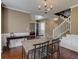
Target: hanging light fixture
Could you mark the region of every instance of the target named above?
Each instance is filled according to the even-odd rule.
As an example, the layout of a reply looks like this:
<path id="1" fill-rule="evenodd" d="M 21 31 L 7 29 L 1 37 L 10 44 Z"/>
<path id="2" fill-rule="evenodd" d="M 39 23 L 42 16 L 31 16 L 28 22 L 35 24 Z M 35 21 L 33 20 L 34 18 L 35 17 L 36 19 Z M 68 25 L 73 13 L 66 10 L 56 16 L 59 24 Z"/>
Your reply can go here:
<path id="1" fill-rule="evenodd" d="M 45 14 L 52 10 L 53 6 L 52 5 L 52 0 L 39 0 L 39 2 L 38 9 L 42 11 L 44 11 Z"/>

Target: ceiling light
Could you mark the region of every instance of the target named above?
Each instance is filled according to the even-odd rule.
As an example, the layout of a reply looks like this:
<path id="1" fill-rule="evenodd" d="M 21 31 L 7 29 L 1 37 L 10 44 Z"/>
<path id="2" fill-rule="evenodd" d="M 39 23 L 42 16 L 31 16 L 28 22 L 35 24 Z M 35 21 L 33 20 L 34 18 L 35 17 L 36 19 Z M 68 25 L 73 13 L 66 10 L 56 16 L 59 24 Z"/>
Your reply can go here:
<path id="1" fill-rule="evenodd" d="M 39 0 L 38 3 L 38 9 L 44 12 L 45 13 L 47 13 L 52 10 L 53 6 L 52 5 L 52 0 Z"/>
<path id="2" fill-rule="evenodd" d="M 54 18 L 54 21 L 58 21 L 58 18 Z"/>
<path id="3" fill-rule="evenodd" d="M 35 15 L 35 19 L 37 20 L 44 19 L 44 17 L 39 15 Z"/>

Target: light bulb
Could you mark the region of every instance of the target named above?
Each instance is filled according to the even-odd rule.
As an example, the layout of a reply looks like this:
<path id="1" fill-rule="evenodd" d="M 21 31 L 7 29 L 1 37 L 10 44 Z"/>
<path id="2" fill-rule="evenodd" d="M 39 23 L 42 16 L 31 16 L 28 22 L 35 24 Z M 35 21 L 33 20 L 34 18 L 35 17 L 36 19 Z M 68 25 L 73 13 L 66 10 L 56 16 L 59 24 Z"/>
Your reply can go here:
<path id="1" fill-rule="evenodd" d="M 44 5 L 46 6 L 46 4 L 47 6 L 46 1 Z"/>
<path id="2" fill-rule="evenodd" d="M 47 5 L 45 1 L 44 7 L 47 7 Z"/>
<path id="3" fill-rule="evenodd" d="M 53 7 L 51 4 L 50 8 L 52 9 Z"/>
<path id="4" fill-rule="evenodd" d="M 41 7 L 41 6 L 39 5 L 38 7 L 40 11 Z"/>
<path id="5" fill-rule="evenodd" d="M 50 8 L 48 8 L 47 11 L 50 11 Z"/>

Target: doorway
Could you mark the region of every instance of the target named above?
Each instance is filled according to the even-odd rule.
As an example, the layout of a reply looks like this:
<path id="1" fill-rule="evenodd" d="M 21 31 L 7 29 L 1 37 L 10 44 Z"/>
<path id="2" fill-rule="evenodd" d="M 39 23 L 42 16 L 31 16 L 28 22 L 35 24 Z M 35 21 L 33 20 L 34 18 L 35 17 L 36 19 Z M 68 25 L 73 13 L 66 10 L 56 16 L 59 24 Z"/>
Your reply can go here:
<path id="1" fill-rule="evenodd" d="M 45 36 L 45 22 L 37 22 L 37 27 L 36 32 L 36 36 Z"/>

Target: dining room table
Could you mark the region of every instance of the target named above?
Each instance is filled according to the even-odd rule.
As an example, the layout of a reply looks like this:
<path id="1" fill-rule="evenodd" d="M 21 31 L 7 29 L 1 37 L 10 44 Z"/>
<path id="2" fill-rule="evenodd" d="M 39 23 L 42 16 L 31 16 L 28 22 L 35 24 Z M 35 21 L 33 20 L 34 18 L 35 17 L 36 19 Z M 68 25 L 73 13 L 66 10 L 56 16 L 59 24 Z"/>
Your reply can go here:
<path id="1" fill-rule="evenodd" d="M 26 40 L 22 42 L 22 51 L 23 51 L 22 55 L 25 54 L 23 55 L 27 55 L 27 59 L 28 58 L 28 54 L 30 50 L 34 49 L 34 45 L 33 47 L 34 44 L 42 43 L 48 41 L 49 41 L 50 45 L 52 43 L 52 39 L 48 39 L 42 38 L 44 39 L 38 39 Z"/>

